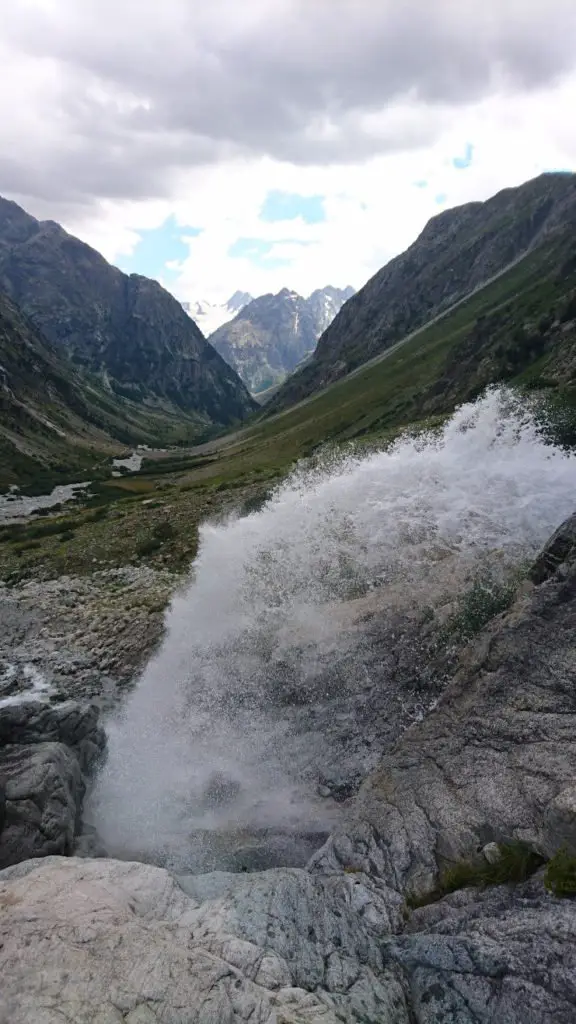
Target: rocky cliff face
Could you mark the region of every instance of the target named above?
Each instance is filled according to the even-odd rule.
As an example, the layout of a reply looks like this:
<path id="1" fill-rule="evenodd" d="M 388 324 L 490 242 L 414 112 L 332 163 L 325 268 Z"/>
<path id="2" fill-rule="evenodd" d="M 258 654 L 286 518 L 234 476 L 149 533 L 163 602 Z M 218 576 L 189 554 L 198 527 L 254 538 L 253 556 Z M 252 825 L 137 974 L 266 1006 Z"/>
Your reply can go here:
<path id="1" fill-rule="evenodd" d="M 142 402 L 150 402 L 195 413 L 200 424 L 228 425 L 245 417 L 253 408 L 250 397 L 235 373 L 211 347 L 177 301 L 156 282 L 137 275 L 126 276 L 91 248 L 51 221 L 39 222 L 13 203 L 0 198 L 0 286 L 54 345 L 60 347 L 77 366 L 100 376 L 112 392 Z"/>
<path id="2" fill-rule="evenodd" d="M 231 322 L 222 326 L 210 336 L 210 341 L 230 365 L 234 367 L 253 393 L 262 391 L 281 380 L 295 369 L 298 364 L 313 352 L 318 338 L 354 291 L 350 288 L 340 289 L 329 287 L 316 290 L 307 300 L 286 288 L 276 295 L 265 295 L 246 304 Z"/>
<path id="3" fill-rule="evenodd" d="M 347 303 L 320 339 L 312 359 L 285 384 L 273 401 L 274 409 L 284 407 L 326 386 L 381 352 L 433 318 L 557 232 L 568 230 L 576 224 L 576 174 L 553 173 L 543 175 L 517 188 L 506 189 L 484 203 L 472 203 L 443 212 L 429 221 L 420 236 L 407 251 L 387 264 Z"/>

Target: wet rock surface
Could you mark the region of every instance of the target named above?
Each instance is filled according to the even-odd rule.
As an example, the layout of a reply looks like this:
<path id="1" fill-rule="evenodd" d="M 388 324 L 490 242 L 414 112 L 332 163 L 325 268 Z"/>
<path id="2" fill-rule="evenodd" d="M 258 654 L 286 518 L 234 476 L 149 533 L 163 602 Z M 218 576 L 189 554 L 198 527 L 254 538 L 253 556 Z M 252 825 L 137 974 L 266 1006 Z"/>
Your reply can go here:
<path id="1" fill-rule="evenodd" d="M 538 876 L 522 886 L 461 891 L 409 915 L 400 894 L 375 877 L 352 871 L 321 875 L 313 871 L 283 868 L 247 874 L 216 873 L 176 877 L 155 866 L 114 861 L 49 858 L 19 864 L 0 873 L 0 966 L 3 978 L 0 1011 L 11 1024 L 37 1024 L 39 1010 L 49 1024 L 63 1018 L 82 1024 L 123 1020 L 183 1024 L 193 1021 L 261 1022 L 265 1024 L 424 1024 L 455 1020 L 460 1024 L 570 1024 L 576 1011 L 576 914 L 572 903 L 549 896 Z"/>
<path id="2" fill-rule="evenodd" d="M 264 869 L 271 836 L 229 837 L 232 870 L 190 876 L 147 864 L 89 858 L 98 851 L 98 837 L 85 831 L 79 846 L 89 859 L 72 857 L 25 861 L 0 873 L 0 970 L 3 981 L 0 1012 L 10 1024 L 55 1024 L 65 1016 L 76 1023 L 185 1024 L 192 1020 L 281 1024 L 437 1024 L 568 1024 L 576 1018 L 576 906 L 545 891 L 541 872 L 524 884 L 461 890 L 411 912 L 404 898 L 431 890 L 443 867 L 509 839 L 520 839 L 548 857 L 561 845 L 573 849 L 576 757 L 576 551 L 559 530 L 545 573 L 535 572 L 509 611 L 492 621 L 462 653 L 455 674 L 437 699 L 424 671 L 413 691 L 439 702 L 420 722 L 416 702 L 408 706 L 413 724 L 392 745 L 356 796 L 338 805 L 347 818 L 304 866 Z M 44 713 L 5 707 L 8 723 L 20 716 L 21 736 L 37 735 L 37 742 L 22 748 L 55 765 L 57 750 L 83 750 L 81 720 L 64 704 Z M 225 808 L 237 795 L 233 779 L 214 774 L 203 792 L 209 808 Z M 335 791 L 344 783 L 327 772 L 319 784 Z M 295 717 L 310 712 L 305 704 L 293 704 Z M 6 793 L 0 816 L 11 813 Z M 412 672 L 411 653 L 401 665 Z M 334 735 L 347 726 L 344 713 Z M 71 754 L 79 769 L 82 755 Z"/>
<path id="3" fill-rule="evenodd" d="M 424 892 L 433 887 L 440 867 L 474 854 L 490 841 L 522 840 L 548 856 L 558 845 L 574 843 L 573 803 L 568 792 L 576 773 L 576 550 L 572 545 L 570 558 L 557 566 L 554 574 L 537 586 L 527 586 L 509 612 L 495 619 L 461 655 L 460 667 L 439 700 L 438 705 L 422 722 L 407 731 L 384 757 L 377 771 L 364 782 L 353 811 L 359 825 L 345 827 L 341 836 L 334 836 L 321 856 L 327 866 L 357 862 L 357 851 L 365 846 L 367 825 L 372 827 L 379 858 L 378 874 L 396 888 Z M 569 535 L 574 521 L 569 520 L 564 528 Z"/>
<path id="4" fill-rule="evenodd" d="M 408 981 L 413 1011 L 417 1024 L 434 1024 L 445 1021 L 482 1022 L 491 1021 L 506 1024 L 570 1024 L 576 1015 L 576 912 L 572 901 L 553 899 L 544 888 L 540 877 L 518 887 L 500 887 L 484 891 L 469 889 L 454 894 L 438 903 L 414 912 L 404 934 L 384 944 L 384 958 L 402 967 Z"/>
<path id="5" fill-rule="evenodd" d="M 51 858 L 22 864 L 0 874 L 1 933 L 0 962 L 4 981 L 0 1005 L 11 1024 L 38 1022 L 38 1008 L 49 1024 L 65 1017 L 79 1024 L 125 1020 L 185 1024 L 190 1021 L 267 1024 L 335 1024 L 339 1021 L 407 1024 L 409 1019 L 399 970 L 394 966 L 384 969 L 378 940 L 399 920 L 400 897 L 345 874 L 327 880 L 293 868 L 248 875 L 218 873 L 177 881 L 161 868 L 113 861 Z"/>

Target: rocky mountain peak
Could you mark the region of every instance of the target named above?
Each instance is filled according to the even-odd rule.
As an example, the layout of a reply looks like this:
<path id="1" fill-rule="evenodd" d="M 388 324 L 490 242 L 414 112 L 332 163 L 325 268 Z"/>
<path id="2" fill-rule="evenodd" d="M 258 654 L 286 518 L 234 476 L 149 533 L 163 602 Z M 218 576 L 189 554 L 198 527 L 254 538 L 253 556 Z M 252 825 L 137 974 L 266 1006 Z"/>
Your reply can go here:
<path id="1" fill-rule="evenodd" d="M 254 393 L 265 390 L 281 380 L 313 352 L 318 338 L 353 291 L 352 289 L 340 289 L 328 287 L 314 291 L 307 300 L 292 289 L 286 287 L 276 294 L 269 293 L 253 300 L 243 307 L 231 322 L 223 325 L 211 336 L 211 343 L 235 369 Z"/>
<path id="2" fill-rule="evenodd" d="M 235 312 L 237 312 L 252 301 L 253 297 L 248 293 L 243 291 L 237 290 L 230 298 L 226 304 L 228 310 Z"/>

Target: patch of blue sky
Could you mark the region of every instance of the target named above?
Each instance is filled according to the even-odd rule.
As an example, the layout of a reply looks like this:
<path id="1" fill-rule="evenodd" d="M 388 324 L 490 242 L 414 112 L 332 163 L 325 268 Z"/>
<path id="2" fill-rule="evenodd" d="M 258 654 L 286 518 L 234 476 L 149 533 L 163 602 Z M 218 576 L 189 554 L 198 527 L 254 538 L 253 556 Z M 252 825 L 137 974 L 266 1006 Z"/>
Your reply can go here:
<path id="1" fill-rule="evenodd" d="M 256 238 L 244 237 L 240 237 L 233 242 L 229 247 L 227 255 L 232 258 L 243 258 L 258 261 L 263 260 L 272 250 L 274 243 L 270 241 Z"/>
<path id="2" fill-rule="evenodd" d="M 233 242 L 227 251 L 227 255 L 232 258 L 247 259 L 256 265 L 268 269 L 273 269 L 290 265 L 292 261 L 286 258 L 272 255 L 276 245 L 295 245 L 304 246 L 310 243 L 297 239 L 279 239 L 272 241 L 251 237 L 240 237 Z"/>
<path id="3" fill-rule="evenodd" d="M 435 201 L 437 205 L 443 205 L 446 203 L 447 199 L 447 195 L 444 193 L 440 193 L 435 196 Z"/>
<path id="4" fill-rule="evenodd" d="M 174 216 L 170 216 L 159 228 L 139 231 L 140 238 L 131 255 L 123 257 L 121 269 L 128 273 L 136 273 L 152 278 L 165 280 L 171 276 L 177 276 L 179 264 L 189 255 L 188 245 L 183 241 L 183 237 L 197 237 L 203 229 L 192 227 L 182 227 L 177 224 Z"/>
<path id="5" fill-rule="evenodd" d="M 462 170 L 467 169 L 472 164 L 474 152 L 474 146 L 469 142 L 465 145 L 464 155 L 454 157 L 452 160 L 452 164 L 455 169 Z"/>
<path id="6" fill-rule="evenodd" d="M 424 179 L 421 179 L 414 182 L 414 186 L 417 188 L 422 189 L 428 187 L 428 181 Z"/>
<path id="7" fill-rule="evenodd" d="M 267 194 L 259 214 L 261 220 L 270 223 L 301 218 L 308 224 L 317 224 L 326 221 L 326 212 L 324 206 L 325 197 L 321 195 L 304 195 L 277 190 L 271 190 Z"/>

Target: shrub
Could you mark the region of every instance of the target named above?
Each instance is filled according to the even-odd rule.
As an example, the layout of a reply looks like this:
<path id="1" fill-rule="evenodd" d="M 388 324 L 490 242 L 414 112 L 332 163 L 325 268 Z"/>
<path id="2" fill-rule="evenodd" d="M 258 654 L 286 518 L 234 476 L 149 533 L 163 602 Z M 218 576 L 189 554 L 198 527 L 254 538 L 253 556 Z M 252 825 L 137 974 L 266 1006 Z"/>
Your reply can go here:
<path id="1" fill-rule="evenodd" d="M 470 639 L 479 633 L 489 621 L 502 612 L 509 608 L 513 601 L 518 585 L 519 579 L 515 578 L 503 584 L 487 577 L 476 579 L 469 590 L 462 597 L 458 611 L 446 624 L 442 639 L 446 641 L 453 639 L 464 641 Z"/>
<path id="2" fill-rule="evenodd" d="M 176 534 L 176 530 L 172 523 L 168 521 L 162 521 L 153 525 L 152 533 L 152 537 L 159 541 L 165 541 L 173 538 Z"/>
<path id="3" fill-rule="evenodd" d="M 88 523 L 97 522 L 101 520 L 107 516 L 109 511 L 107 505 L 100 505 L 92 512 L 87 516 L 85 521 Z"/>
<path id="4" fill-rule="evenodd" d="M 245 498 L 242 504 L 240 512 L 241 515 L 246 516 L 255 512 L 259 512 L 270 499 L 273 492 L 271 488 L 266 488 L 265 490 L 259 490 Z"/>
<path id="5" fill-rule="evenodd" d="M 58 541 L 65 543 L 75 538 L 75 533 L 71 530 L 67 530 L 58 536 Z"/>
<path id="6" fill-rule="evenodd" d="M 26 529 L 27 536 L 34 539 L 60 534 L 82 526 L 82 520 L 70 518 L 68 519 L 56 519 L 50 522 L 36 524 Z"/>
<path id="7" fill-rule="evenodd" d="M 136 553 L 140 556 L 147 556 L 152 554 L 159 550 L 162 542 L 158 539 L 150 536 L 139 544 L 136 549 Z"/>
<path id="8" fill-rule="evenodd" d="M 551 858 L 547 865 L 544 880 L 545 887 L 557 897 L 567 897 L 576 896 L 576 858 L 563 847 Z"/>
<path id="9" fill-rule="evenodd" d="M 23 524 L 16 524 L 0 528 L 0 543 L 20 540 L 25 534 Z"/>

